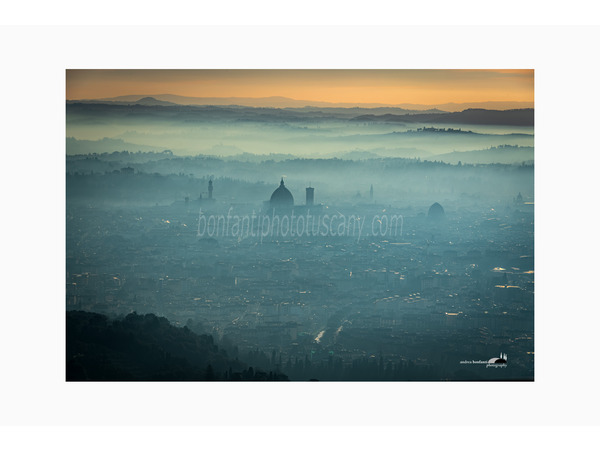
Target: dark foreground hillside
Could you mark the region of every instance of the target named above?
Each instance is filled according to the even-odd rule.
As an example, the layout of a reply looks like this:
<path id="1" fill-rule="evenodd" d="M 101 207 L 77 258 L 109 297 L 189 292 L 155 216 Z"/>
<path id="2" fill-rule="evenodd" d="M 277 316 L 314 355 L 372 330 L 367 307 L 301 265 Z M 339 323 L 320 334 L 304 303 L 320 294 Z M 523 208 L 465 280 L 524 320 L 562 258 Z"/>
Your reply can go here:
<path id="1" fill-rule="evenodd" d="M 186 327 L 178 328 L 171 325 L 167 319 L 150 314 L 142 315 L 131 313 L 122 319 L 112 320 L 104 315 L 80 311 L 68 311 L 66 319 L 66 381 L 287 381 L 288 377 L 280 373 L 266 372 L 248 366 L 236 358 L 230 358 L 224 350 L 217 348 L 211 335 L 197 335 Z"/>

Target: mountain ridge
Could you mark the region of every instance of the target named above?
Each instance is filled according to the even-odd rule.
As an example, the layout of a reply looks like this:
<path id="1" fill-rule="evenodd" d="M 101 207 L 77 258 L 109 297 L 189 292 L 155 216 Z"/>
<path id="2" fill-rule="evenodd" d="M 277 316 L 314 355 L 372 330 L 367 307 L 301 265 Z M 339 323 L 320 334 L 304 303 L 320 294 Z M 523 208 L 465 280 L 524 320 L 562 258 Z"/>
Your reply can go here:
<path id="1" fill-rule="evenodd" d="M 497 109 L 501 110 L 512 109 L 533 108 L 534 102 L 500 101 L 494 101 L 476 102 L 428 104 L 403 103 L 399 104 L 371 102 L 364 103 L 358 102 L 351 103 L 347 102 L 329 102 L 313 100 L 299 100 L 281 96 L 257 97 L 194 97 L 171 94 L 135 94 L 95 99 L 68 99 L 69 102 L 94 102 L 98 103 L 113 102 L 135 103 L 144 98 L 152 98 L 158 101 L 164 101 L 180 105 L 232 105 L 262 107 L 296 108 L 315 107 L 350 108 L 358 107 L 365 108 L 398 108 L 419 111 L 438 109 L 445 112 L 456 112 L 471 108 Z"/>

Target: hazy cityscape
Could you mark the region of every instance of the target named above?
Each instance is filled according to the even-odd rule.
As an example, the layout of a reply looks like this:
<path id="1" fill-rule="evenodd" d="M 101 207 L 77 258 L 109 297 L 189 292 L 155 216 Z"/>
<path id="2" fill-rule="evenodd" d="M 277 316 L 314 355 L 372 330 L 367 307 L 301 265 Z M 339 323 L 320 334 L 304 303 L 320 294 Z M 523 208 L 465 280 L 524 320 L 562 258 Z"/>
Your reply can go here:
<path id="1" fill-rule="evenodd" d="M 456 381 L 460 380 L 534 380 L 534 156 L 533 107 L 466 108 L 324 105 L 264 105 L 194 100 L 141 95 L 120 98 L 72 99 L 67 100 L 66 185 L 66 252 L 67 380 Z"/>

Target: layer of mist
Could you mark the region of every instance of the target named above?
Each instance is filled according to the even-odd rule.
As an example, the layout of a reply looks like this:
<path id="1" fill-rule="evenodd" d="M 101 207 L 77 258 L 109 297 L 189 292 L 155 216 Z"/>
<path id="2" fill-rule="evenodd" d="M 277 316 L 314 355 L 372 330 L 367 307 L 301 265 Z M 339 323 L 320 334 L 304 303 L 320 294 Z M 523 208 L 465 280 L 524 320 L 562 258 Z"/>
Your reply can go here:
<path id="1" fill-rule="evenodd" d="M 389 114 L 362 108 L 341 109 L 296 109 L 256 108 L 233 106 L 173 106 L 138 104 L 131 105 L 68 103 L 67 108 L 67 155 L 120 151 L 161 151 L 167 149 L 178 155 L 209 155 L 224 157 L 247 153 L 260 155 L 281 154 L 312 158 L 358 156 L 419 158 L 459 151 L 477 151 L 505 145 L 533 147 L 532 110 L 499 111 L 484 120 L 472 120 L 481 115 L 474 111 L 448 114 L 444 113 L 390 115 L 395 119 L 404 118 L 402 122 L 397 120 L 389 121 Z M 498 159 L 491 158 L 489 162 L 516 163 L 532 159 L 518 156 L 508 161 L 504 155 Z M 376 115 L 365 116 L 365 111 Z"/>
<path id="2" fill-rule="evenodd" d="M 446 113 L 434 110 L 426 114 L 361 108 L 275 108 L 171 105 L 164 99 L 141 98 L 131 104 L 67 103 L 66 213 L 67 380 L 321 381 L 379 381 L 534 380 L 534 136 L 531 110 L 455 113 L 464 123 L 450 122 Z"/>

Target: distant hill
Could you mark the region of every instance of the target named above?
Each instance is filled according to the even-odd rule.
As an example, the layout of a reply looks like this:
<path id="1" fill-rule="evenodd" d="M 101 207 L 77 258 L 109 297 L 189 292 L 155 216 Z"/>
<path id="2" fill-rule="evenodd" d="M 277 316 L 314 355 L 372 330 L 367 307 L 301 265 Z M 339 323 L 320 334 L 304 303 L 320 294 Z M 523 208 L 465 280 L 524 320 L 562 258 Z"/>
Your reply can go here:
<path id="1" fill-rule="evenodd" d="M 485 102 L 452 103 L 430 105 L 430 107 L 438 109 L 447 112 L 460 112 L 469 109 L 507 110 L 514 109 L 525 109 L 534 108 L 534 102 L 514 101 L 487 101 Z M 421 109 L 416 107 L 419 105 L 405 104 L 400 105 L 404 108 Z"/>
<path id="2" fill-rule="evenodd" d="M 144 152 L 159 152 L 164 150 L 163 148 L 126 142 L 122 139 L 103 138 L 98 140 L 81 140 L 71 137 L 66 137 L 66 155 L 72 155 L 98 153 L 110 153 L 115 151 Z"/>
<path id="3" fill-rule="evenodd" d="M 148 118 L 182 122 L 199 120 L 211 122 L 238 120 L 246 122 L 273 122 L 331 120 L 348 120 L 360 115 L 371 114 L 392 113 L 397 115 L 410 114 L 415 114 L 415 111 L 392 108 L 324 108 L 313 107 L 299 108 L 288 108 L 228 105 L 181 105 L 173 103 L 159 101 L 153 98 L 146 98 L 134 101 L 103 102 L 99 101 L 67 102 L 67 120 L 74 118 L 82 114 L 88 117 L 101 117 L 104 121 L 108 117 L 119 117 L 128 119 L 135 118 Z M 428 111 L 433 116 L 440 111 Z"/>
<path id="4" fill-rule="evenodd" d="M 172 326 L 167 319 L 153 314 L 139 315 L 133 312 L 122 319 L 112 320 L 101 314 L 79 311 L 68 311 L 66 318 L 66 381 L 271 381 L 288 380 L 285 375 L 278 373 L 268 373 L 253 369 L 237 359 L 231 358 L 213 342 L 212 336 L 196 334 L 186 327 L 180 328 Z"/>
<path id="5" fill-rule="evenodd" d="M 423 159 L 445 162 L 448 163 L 457 164 L 459 161 L 464 164 L 490 164 L 495 163 L 508 164 L 512 164 L 524 162 L 530 162 L 534 160 L 534 148 L 519 146 L 505 145 L 488 149 L 472 151 L 458 151 L 427 157 Z"/>
<path id="6" fill-rule="evenodd" d="M 78 115 L 84 114 L 87 119 L 101 117 L 104 121 L 107 117 L 118 118 L 161 118 L 165 120 L 184 122 L 200 120 L 214 122 L 229 120 L 248 122 L 265 122 L 310 121 L 330 119 L 369 123 L 393 123 L 399 125 L 419 123 L 495 125 L 512 126 L 534 126 L 534 109 L 501 110 L 469 109 L 459 112 L 447 113 L 436 110 L 424 112 L 390 108 L 319 108 L 315 107 L 293 108 L 202 105 L 181 105 L 159 101 L 153 98 L 144 98 L 130 102 L 67 102 L 67 126 L 72 118 L 77 120 Z"/>
<path id="7" fill-rule="evenodd" d="M 460 112 L 456 112 L 439 114 L 421 114 L 399 115 L 390 114 L 378 115 L 364 115 L 356 117 L 352 120 L 361 122 L 389 122 L 422 123 L 459 124 L 484 125 L 525 126 L 534 126 L 534 109 L 495 110 L 477 109 L 468 109 Z"/>
<path id="8" fill-rule="evenodd" d="M 165 106 L 176 105 L 176 103 L 160 100 L 158 100 L 152 97 L 145 97 L 140 99 L 133 103 L 144 105 L 148 105 L 150 106 L 155 105 L 160 105 Z"/>
<path id="9" fill-rule="evenodd" d="M 307 116 L 319 118 L 321 114 L 325 117 L 350 118 L 367 113 L 372 114 L 398 114 L 396 115 L 423 113 L 433 114 L 446 112 L 437 109 L 419 110 L 404 109 L 397 107 L 368 107 L 300 106 L 271 105 L 266 102 L 262 104 L 258 102 L 244 102 L 242 98 L 238 103 L 235 98 L 228 102 L 223 99 L 200 99 L 206 102 L 190 103 L 179 103 L 161 100 L 151 97 L 127 96 L 123 97 L 116 97 L 120 100 L 67 100 L 67 106 L 80 105 L 78 106 L 94 105 L 98 107 L 104 105 L 108 107 L 139 105 L 144 106 L 157 106 L 178 107 L 177 111 L 198 111 L 207 110 L 212 112 L 225 111 L 234 111 L 238 113 L 246 110 L 252 113 L 270 111 L 288 115 Z"/>
<path id="10" fill-rule="evenodd" d="M 323 106 L 319 107 L 313 106 L 304 106 L 306 107 L 298 108 L 288 107 L 284 109 L 288 111 L 307 112 L 323 112 L 321 113 L 347 117 L 355 117 L 366 112 L 373 114 L 394 114 L 398 115 L 422 113 L 433 114 L 442 114 L 447 112 L 436 109 L 429 109 L 425 110 L 415 109 L 408 109 L 397 107 L 329 107 Z"/>
<path id="11" fill-rule="evenodd" d="M 324 155 L 326 157 L 356 160 L 372 159 L 391 158 L 420 158 L 425 159 L 433 155 L 429 152 L 421 149 L 411 148 L 384 148 L 382 147 L 367 151 L 358 149 Z"/>
<path id="12" fill-rule="evenodd" d="M 436 104 L 429 105 L 408 103 L 398 104 L 376 103 L 338 103 L 313 100 L 298 100 L 280 96 L 254 98 L 248 97 L 193 97 L 170 94 L 146 94 L 144 95 L 129 95 L 97 99 L 72 99 L 68 101 L 87 102 L 103 102 L 134 103 L 144 98 L 153 98 L 157 100 L 180 105 L 234 105 L 256 107 L 297 108 L 313 107 L 318 108 L 392 108 L 420 111 L 428 110 L 430 112 L 437 110 L 448 112 L 461 111 L 470 108 L 479 108 L 503 110 L 509 109 L 532 108 L 534 102 L 514 102 L 510 101 L 502 102 L 493 101 L 485 102 L 454 103 Z"/>

